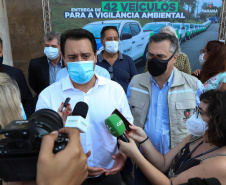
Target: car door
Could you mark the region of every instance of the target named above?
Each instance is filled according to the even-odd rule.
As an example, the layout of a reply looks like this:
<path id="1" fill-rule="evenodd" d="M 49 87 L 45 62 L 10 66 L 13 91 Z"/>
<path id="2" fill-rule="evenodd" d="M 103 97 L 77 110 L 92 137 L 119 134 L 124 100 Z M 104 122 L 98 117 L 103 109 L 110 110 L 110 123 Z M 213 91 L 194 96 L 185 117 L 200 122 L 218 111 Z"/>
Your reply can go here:
<path id="1" fill-rule="evenodd" d="M 144 40 L 145 38 L 143 32 L 141 32 L 141 29 L 138 23 L 134 22 L 129 25 L 131 25 L 132 33 L 132 51 L 133 59 L 135 60 L 139 58 L 143 55 L 145 48 L 145 44 Z"/>
<path id="2" fill-rule="evenodd" d="M 120 43 L 119 48 L 120 52 L 129 56 L 133 59 L 134 59 L 134 56 L 132 54 L 132 45 L 133 47 L 132 43 L 133 41 L 132 37 L 131 39 L 122 40 L 122 36 L 124 33 L 129 34 L 133 35 L 132 34 L 132 31 L 129 23 L 126 23 L 123 27 L 120 34 L 119 33 L 120 37 Z"/>

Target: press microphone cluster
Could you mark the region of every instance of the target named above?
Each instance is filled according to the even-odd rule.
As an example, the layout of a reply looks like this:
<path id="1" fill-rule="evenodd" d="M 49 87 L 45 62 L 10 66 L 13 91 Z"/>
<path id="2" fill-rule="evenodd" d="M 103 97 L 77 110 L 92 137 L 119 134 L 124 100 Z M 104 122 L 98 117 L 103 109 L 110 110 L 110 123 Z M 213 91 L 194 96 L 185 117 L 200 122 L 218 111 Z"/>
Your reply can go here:
<path id="1" fill-rule="evenodd" d="M 108 130 L 113 136 L 117 137 L 123 141 L 125 142 L 129 142 L 129 141 L 125 134 L 123 133 L 127 130 L 126 129 L 125 125 L 121 118 L 117 115 L 116 114 L 112 114 L 111 116 L 106 119 L 105 120 L 105 124 Z"/>
<path id="2" fill-rule="evenodd" d="M 72 116 L 68 116 L 66 122 L 65 127 L 79 128 L 77 129 L 79 129 L 81 133 L 85 133 L 87 131 L 88 125 L 85 119 L 87 115 L 88 109 L 88 105 L 84 102 L 78 102 L 75 106 L 72 112 Z"/>

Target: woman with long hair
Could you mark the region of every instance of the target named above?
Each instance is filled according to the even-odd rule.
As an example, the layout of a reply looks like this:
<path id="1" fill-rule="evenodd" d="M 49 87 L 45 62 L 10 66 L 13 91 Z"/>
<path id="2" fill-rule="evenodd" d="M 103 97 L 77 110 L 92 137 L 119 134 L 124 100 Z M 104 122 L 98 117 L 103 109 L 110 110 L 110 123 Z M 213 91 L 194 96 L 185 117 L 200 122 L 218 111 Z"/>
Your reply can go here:
<path id="1" fill-rule="evenodd" d="M 226 90 L 226 48 L 225 44 L 219 41 L 209 41 L 202 51 L 201 52 L 199 59 L 199 60 L 202 65 L 202 66 L 201 70 L 197 69 L 191 74 L 199 78 L 200 80 L 204 85 L 205 91 L 212 89 L 215 89 Z"/>
<path id="2" fill-rule="evenodd" d="M 4 73 L 0 73 L 0 119 L 0 124 L 2 128 L 5 128 L 11 121 L 16 120 L 21 120 L 23 119 L 22 114 L 22 109 L 20 108 L 21 104 L 21 99 L 20 95 L 19 88 L 16 82 L 12 79 L 6 74 Z"/>
<path id="3" fill-rule="evenodd" d="M 11 121 L 16 120 L 23 120 L 21 104 L 21 98 L 19 88 L 16 82 L 11 77 L 4 73 L 0 73 L 0 121 L 1 128 L 5 128 Z M 8 182 L 7 183 L 3 182 L 3 185 L 33 185 L 37 184 L 33 181 L 26 181 L 22 182 Z M 4 138 L 4 134 L 0 134 L 0 139 Z"/>
<path id="4" fill-rule="evenodd" d="M 226 185 L 226 126 L 225 122 L 226 118 L 226 91 L 211 90 L 202 94 L 200 97 L 201 102 L 195 114 L 187 120 L 186 124 L 187 128 L 191 135 L 187 136 L 184 140 L 163 156 L 156 150 L 147 136 L 143 129 L 134 125 L 130 126 L 132 130 L 129 134 L 129 144 L 118 139 L 122 152 L 134 160 L 136 164 L 142 171 L 151 184 L 162 184 L 167 185 L 187 183 L 188 179 L 196 177 L 203 178 L 215 178 L 219 180 L 222 185 Z M 144 157 L 140 152 L 135 143 L 134 140 L 138 142 L 143 150 Z M 168 177 L 164 175 L 168 173 Z"/>

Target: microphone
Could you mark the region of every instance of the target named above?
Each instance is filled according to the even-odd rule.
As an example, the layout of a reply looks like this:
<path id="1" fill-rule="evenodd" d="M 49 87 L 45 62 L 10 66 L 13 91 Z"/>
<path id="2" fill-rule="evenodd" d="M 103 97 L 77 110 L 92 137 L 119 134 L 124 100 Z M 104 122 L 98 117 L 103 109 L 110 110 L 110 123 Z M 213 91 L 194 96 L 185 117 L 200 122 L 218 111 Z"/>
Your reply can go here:
<path id="1" fill-rule="evenodd" d="M 126 130 L 125 126 L 123 122 L 118 115 L 114 114 L 111 115 L 111 116 L 106 119 L 105 120 L 105 124 L 108 130 L 113 136 L 117 137 L 123 141 L 125 142 L 129 142 L 128 138 L 126 137 L 124 133 Z"/>
<path id="2" fill-rule="evenodd" d="M 129 134 L 131 130 L 129 126 L 130 125 L 132 124 L 121 114 L 121 112 L 117 109 L 116 109 L 111 113 L 114 114 L 115 114 L 119 116 L 119 119 L 120 117 L 125 125 L 126 129 L 126 133 Z"/>
<path id="3" fill-rule="evenodd" d="M 78 102 L 75 106 L 72 112 L 72 116 L 68 116 L 66 122 L 65 127 L 79 128 L 77 129 L 79 129 L 81 133 L 85 133 L 87 131 L 88 125 L 86 122 L 85 118 L 86 118 L 88 110 L 88 105 L 84 102 Z"/>

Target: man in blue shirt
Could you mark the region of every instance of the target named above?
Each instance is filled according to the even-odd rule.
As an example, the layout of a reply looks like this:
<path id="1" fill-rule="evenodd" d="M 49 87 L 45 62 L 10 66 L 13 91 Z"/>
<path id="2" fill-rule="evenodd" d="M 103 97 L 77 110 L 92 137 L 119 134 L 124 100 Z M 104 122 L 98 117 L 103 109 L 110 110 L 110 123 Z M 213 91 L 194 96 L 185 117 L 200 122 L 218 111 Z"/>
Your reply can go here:
<path id="1" fill-rule="evenodd" d="M 182 139 L 188 135 L 188 132 L 186 128 L 186 121 L 193 113 L 194 109 L 200 102 L 199 97 L 203 90 L 203 86 L 201 82 L 192 76 L 179 71 L 174 65 L 178 56 L 178 41 L 176 37 L 166 33 L 158 33 L 150 38 L 149 42 L 148 57 L 148 72 L 137 75 L 132 79 L 127 91 L 127 95 L 134 119 L 134 123 L 144 129 L 154 146 L 161 154 L 165 155 L 168 151 L 179 143 Z M 142 184 L 143 185 L 150 184 L 139 169 L 135 169 L 135 183 L 138 185 Z"/>

